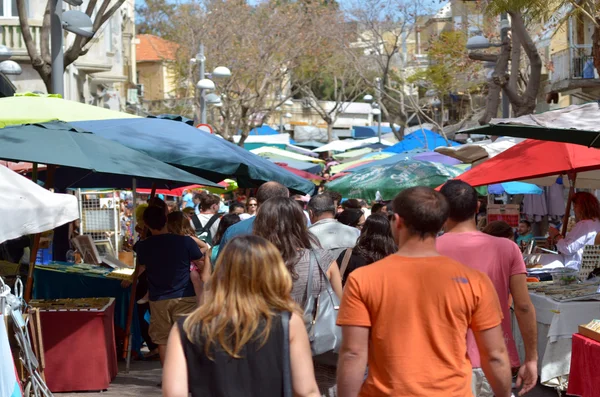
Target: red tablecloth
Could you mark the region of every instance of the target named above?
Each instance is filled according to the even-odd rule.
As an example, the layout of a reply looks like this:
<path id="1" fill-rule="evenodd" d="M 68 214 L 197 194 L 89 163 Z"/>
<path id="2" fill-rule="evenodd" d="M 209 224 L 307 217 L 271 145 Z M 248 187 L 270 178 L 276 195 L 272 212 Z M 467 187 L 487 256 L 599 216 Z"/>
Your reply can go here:
<path id="1" fill-rule="evenodd" d="M 95 391 L 107 389 L 110 383 L 118 373 L 114 326 L 114 298 L 105 311 L 40 311 L 46 365 L 45 372 L 47 384 L 52 392 L 83 391 Z"/>
<path id="2" fill-rule="evenodd" d="M 569 384 L 567 394 L 575 396 L 588 397 L 600 397 L 600 343 L 586 337 L 577 333 L 572 337 L 572 347 L 571 364 L 569 378 Z"/>

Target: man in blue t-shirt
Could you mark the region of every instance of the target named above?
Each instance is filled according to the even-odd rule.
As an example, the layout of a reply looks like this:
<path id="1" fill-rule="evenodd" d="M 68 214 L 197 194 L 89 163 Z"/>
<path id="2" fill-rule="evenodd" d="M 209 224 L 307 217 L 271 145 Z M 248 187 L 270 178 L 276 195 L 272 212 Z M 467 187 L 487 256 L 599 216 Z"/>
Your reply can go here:
<path id="1" fill-rule="evenodd" d="M 186 208 L 194 208 L 195 204 L 193 200 L 194 196 L 189 190 L 185 190 L 183 191 L 182 202 L 182 210 Z"/>
<path id="2" fill-rule="evenodd" d="M 145 270 L 147 275 L 151 316 L 149 334 L 152 341 L 158 345 L 161 362 L 164 360 L 168 338 L 171 329 L 178 317 L 191 313 L 196 307 L 197 302 L 193 285 L 190 278 L 190 264 L 194 264 L 201 270 L 203 266 L 202 254 L 192 238 L 168 233 L 167 227 L 167 219 L 164 209 L 150 205 L 145 211 L 143 217 L 144 222 L 151 232 L 151 236 L 144 240 L 137 243 L 135 247 L 137 258 L 141 271 Z"/>

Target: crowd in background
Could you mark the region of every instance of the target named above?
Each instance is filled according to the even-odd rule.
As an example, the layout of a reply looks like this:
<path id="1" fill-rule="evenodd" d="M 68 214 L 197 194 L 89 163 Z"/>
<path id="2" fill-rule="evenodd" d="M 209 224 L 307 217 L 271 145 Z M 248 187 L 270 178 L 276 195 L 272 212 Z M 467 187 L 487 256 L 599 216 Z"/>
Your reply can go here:
<path id="1" fill-rule="evenodd" d="M 157 350 L 164 364 L 163 389 L 164 396 L 237 395 L 282 396 L 289 371 L 294 396 L 452 395 L 511 396 L 513 371 L 522 395 L 537 383 L 537 350 L 535 313 L 527 292 L 525 266 L 518 245 L 509 239 L 478 231 L 476 221 L 480 206 L 475 189 L 461 182 L 451 180 L 439 193 L 427 188 L 407 189 L 389 203 L 373 203 L 369 209 L 364 200 L 342 200 L 338 193 L 327 191 L 309 198 L 291 195 L 287 188 L 273 181 L 264 184 L 244 202 L 232 202 L 224 214 L 218 196 L 202 192 L 183 199 L 183 210 L 169 208 L 161 199 L 152 200 L 140 216 L 144 233 L 135 247 L 146 278 L 148 295 L 138 303 L 148 304 L 151 316 L 146 343 Z M 336 317 L 342 332 L 333 363 L 313 354 L 322 337 L 311 328 L 307 308 L 327 290 L 342 302 Z M 525 362 L 519 362 L 510 324 L 509 293 L 513 299 L 518 325 L 526 345 Z M 282 345 L 289 348 L 290 369 L 285 371 Z"/>

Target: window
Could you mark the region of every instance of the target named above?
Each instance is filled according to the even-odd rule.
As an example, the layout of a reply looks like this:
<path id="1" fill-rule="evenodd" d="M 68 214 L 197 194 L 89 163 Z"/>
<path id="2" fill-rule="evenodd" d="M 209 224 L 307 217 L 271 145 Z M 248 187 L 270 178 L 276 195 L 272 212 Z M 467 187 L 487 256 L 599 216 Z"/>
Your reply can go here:
<path id="1" fill-rule="evenodd" d="M 18 17 L 18 13 L 17 2 L 16 0 L 0 0 L 0 17 L 14 17 L 14 18 Z M 29 18 L 29 1 L 25 0 L 25 7 Z"/>
<path id="2" fill-rule="evenodd" d="M 463 28 L 462 23 L 462 16 L 456 16 L 452 19 L 454 20 L 454 25 L 455 29 L 459 29 L 459 30 Z"/>

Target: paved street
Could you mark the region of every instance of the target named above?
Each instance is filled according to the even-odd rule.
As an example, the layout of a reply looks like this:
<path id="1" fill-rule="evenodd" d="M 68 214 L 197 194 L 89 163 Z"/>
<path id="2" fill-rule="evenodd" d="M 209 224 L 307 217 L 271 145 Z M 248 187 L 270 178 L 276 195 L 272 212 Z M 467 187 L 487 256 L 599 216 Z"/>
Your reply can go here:
<path id="1" fill-rule="evenodd" d="M 160 380 L 161 371 L 159 362 L 153 361 L 150 362 L 138 361 L 132 363 L 132 368 L 129 374 L 124 374 L 124 363 L 120 363 L 120 373 L 112 384 L 108 391 L 93 393 L 57 393 L 56 396 L 65 397 L 85 397 L 98 395 L 104 397 L 120 397 L 135 396 L 156 397 L 161 396 L 161 390 L 156 386 Z M 526 396 L 528 397 L 554 397 L 559 395 L 554 390 L 543 386 L 539 386 Z"/>

